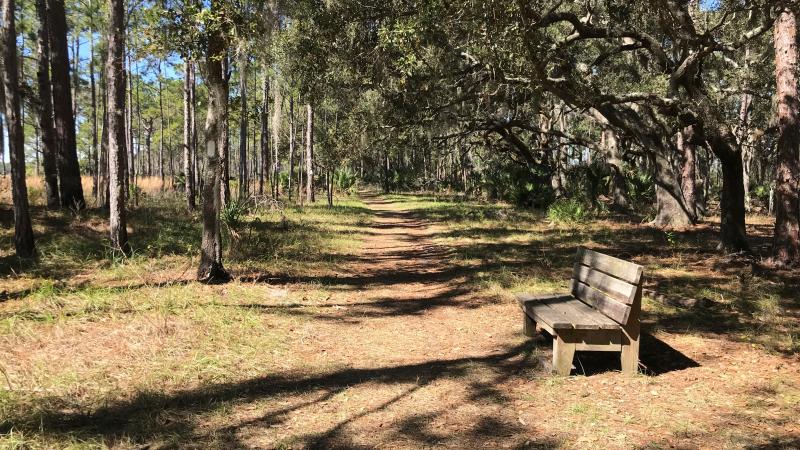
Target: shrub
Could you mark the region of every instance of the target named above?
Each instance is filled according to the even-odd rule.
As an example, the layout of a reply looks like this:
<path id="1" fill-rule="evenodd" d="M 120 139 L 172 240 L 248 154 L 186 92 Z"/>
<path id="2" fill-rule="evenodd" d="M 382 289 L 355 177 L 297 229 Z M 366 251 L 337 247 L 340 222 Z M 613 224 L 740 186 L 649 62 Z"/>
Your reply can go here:
<path id="1" fill-rule="evenodd" d="M 333 177 L 333 182 L 337 189 L 343 192 L 351 189 L 356 184 L 357 180 L 356 173 L 352 169 L 348 168 L 343 168 L 335 171 Z"/>
<path id="2" fill-rule="evenodd" d="M 238 237 L 238 232 L 241 225 L 243 217 L 248 213 L 248 201 L 243 199 L 237 199 L 235 200 L 231 200 L 220 213 L 220 221 L 226 226 L 232 237 Z"/>
<path id="3" fill-rule="evenodd" d="M 580 222 L 587 218 L 588 214 L 588 208 L 582 203 L 575 199 L 558 199 L 548 207 L 547 213 L 547 217 L 550 221 L 558 223 L 571 223 Z"/>

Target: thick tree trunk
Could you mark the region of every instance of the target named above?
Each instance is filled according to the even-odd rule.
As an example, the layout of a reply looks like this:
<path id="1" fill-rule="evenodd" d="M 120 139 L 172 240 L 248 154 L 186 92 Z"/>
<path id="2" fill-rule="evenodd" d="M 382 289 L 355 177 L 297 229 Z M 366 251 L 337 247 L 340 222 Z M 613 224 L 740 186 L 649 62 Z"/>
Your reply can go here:
<path id="1" fill-rule="evenodd" d="M 723 181 L 720 204 L 721 216 L 721 237 L 720 248 L 727 252 L 732 253 L 746 252 L 750 250 L 746 235 L 745 218 L 745 199 L 741 153 L 732 151 L 727 157 L 720 157 L 722 167 Z"/>
<path id="2" fill-rule="evenodd" d="M 248 81 L 247 72 L 248 64 L 246 52 L 240 51 L 240 98 L 240 109 L 239 158 L 238 177 L 239 175 L 239 190 L 238 195 L 239 199 L 243 199 L 247 198 L 249 189 L 248 158 L 248 128 L 247 79 Z"/>
<path id="3" fill-rule="evenodd" d="M 657 208 L 657 213 L 652 225 L 662 227 L 683 227 L 693 225 L 695 220 L 686 204 L 672 163 L 664 154 L 666 150 L 662 148 L 651 153 L 651 162 L 653 166 Z"/>
<path id="4" fill-rule="evenodd" d="M 75 119 L 72 109 L 72 87 L 70 81 L 70 64 L 68 52 L 67 26 L 64 0 L 48 0 L 48 4 L 51 58 L 50 57 L 55 131 L 56 135 L 57 161 L 60 184 L 59 183 L 61 206 L 67 208 L 76 207 L 83 210 L 85 204 L 81 182 L 80 171 L 77 155 L 75 128 Z"/>
<path id="5" fill-rule="evenodd" d="M 775 213 L 776 217 L 773 248 L 773 256 L 778 263 L 785 265 L 793 265 L 800 264 L 800 101 L 798 94 L 797 10 L 787 10 L 780 14 L 774 25 L 774 39 L 776 64 L 776 94 L 778 101 L 778 125 L 779 129 L 778 150 L 775 185 Z"/>
<path id="6" fill-rule="evenodd" d="M 163 88 L 161 76 L 161 63 L 159 60 L 158 71 L 158 88 L 159 110 L 159 125 L 160 129 L 159 150 L 159 165 L 160 187 L 161 191 L 165 190 L 165 161 L 164 154 L 165 134 L 164 119 L 163 96 Z"/>
<path id="7" fill-rule="evenodd" d="M 209 92 L 209 96 L 205 129 L 205 177 L 203 189 L 202 221 L 203 225 L 200 262 L 197 274 L 198 280 L 209 283 L 229 281 L 230 277 L 223 267 L 222 258 L 222 245 L 219 215 L 221 204 L 221 178 L 223 171 L 220 155 L 224 137 L 223 130 L 227 125 L 225 121 L 225 112 L 228 99 L 228 87 L 223 72 L 223 59 L 225 55 L 224 39 L 220 30 L 212 30 L 208 38 L 205 68 L 205 82 Z M 220 0 L 212 0 L 211 5 L 212 11 L 216 9 Z"/>
<path id="8" fill-rule="evenodd" d="M 687 126 L 677 134 L 677 145 L 678 149 L 682 155 L 681 166 L 681 187 L 685 204 L 691 216 L 697 217 L 696 170 L 696 147 L 693 143 L 694 126 Z"/>
<path id="9" fill-rule="evenodd" d="M 24 258 L 35 257 L 36 251 L 29 210 L 25 168 L 24 139 L 21 115 L 21 106 L 15 19 L 15 0 L 2 0 L 3 25 L 0 34 L 0 49 L 3 63 L 1 76 L 3 83 L 5 116 L 7 121 L 8 140 L 11 168 L 12 196 L 15 228 L 14 243 L 17 256 Z"/>
<path id="10" fill-rule="evenodd" d="M 183 153 L 185 192 L 188 210 L 193 210 L 196 208 L 194 186 L 194 171 L 192 157 L 193 150 L 192 145 L 192 109 L 191 105 L 192 99 L 192 63 L 187 61 L 185 64 L 184 83 L 184 134 Z"/>
<path id="11" fill-rule="evenodd" d="M 110 0 L 109 11 L 108 55 L 106 63 L 106 73 L 108 116 L 108 135 L 110 190 L 109 194 L 110 214 L 110 236 L 112 250 L 126 255 L 130 254 L 131 249 L 128 242 L 126 212 L 126 197 L 124 189 L 126 158 L 126 126 L 125 122 L 126 100 L 126 89 L 124 64 L 125 42 L 124 0 Z"/>
<path id="12" fill-rule="evenodd" d="M 306 168 L 306 202 L 310 204 L 314 202 L 314 182 L 313 159 L 313 134 L 314 114 L 312 105 L 310 103 L 306 105 L 307 113 L 306 136 L 306 154 L 305 158 Z"/>
<path id="13" fill-rule="evenodd" d="M 56 157 L 55 132 L 53 118 L 53 105 L 50 75 L 50 56 L 47 9 L 46 0 L 36 0 L 37 15 L 41 24 L 37 35 L 39 48 L 37 79 L 39 91 L 39 126 L 41 132 L 45 195 L 47 208 L 56 209 L 61 206 L 58 184 L 58 173 Z"/>
<path id="14" fill-rule="evenodd" d="M 611 127 L 604 127 L 602 131 L 601 146 L 605 155 L 606 162 L 610 172 L 610 191 L 613 207 L 620 211 L 627 211 L 630 207 L 625 179 L 623 172 L 622 160 L 619 147 L 619 143 L 616 132 Z"/>

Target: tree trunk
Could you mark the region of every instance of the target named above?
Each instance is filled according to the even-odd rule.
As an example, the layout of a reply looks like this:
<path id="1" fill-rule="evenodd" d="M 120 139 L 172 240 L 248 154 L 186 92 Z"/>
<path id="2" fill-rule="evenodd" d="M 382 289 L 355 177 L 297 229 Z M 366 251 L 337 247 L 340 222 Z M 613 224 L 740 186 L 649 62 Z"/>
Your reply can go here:
<path id="1" fill-rule="evenodd" d="M 133 126 L 133 86 L 132 67 L 130 55 L 128 55 L 128 63 L 126 72 L 128 84 L 127 95 L 127 102 L 125 110 L 126 116 L 126 144 L 128 155 L 128 159 L 126 163 L 129 178 L 127 179 L 128 187 L 125 193 L 131 197 L 134 205 L 138 205 L 138 191 L 136 187 L 136 160 L 134 151 Z"/>
<path id="2" fill-rule="evenodd" d="M 184 133 L 183 154 L 185 191 L 188 209 L 193 210 L 196 208 L 194 186 L 194 178 L 192 158 L 192 119 L 192 109 L 191 105 L 192 99 L 192 63 L 187 61 L 185 64 L 184 83 Z"/>
<path id="3" fill-rule="evenodd" d="M 95 77 L 94 54 L 94 39 L 93 18 L 89 18 L 92 25 L 90 28 L 90 81 L 92 114 L 91 118 L 92 126 L 92 136 L 91 140 L 93 164 L 93 194 L 95 198 L 95 204 L 98 205 L 99 191 L 99 174 L 100 170 L 99 163 L 99 154 L 97 133 L 98 131 L 97 108 L 97 97 Z"/>
<path id="4" fill-rule="evenodd" d="M 223 171 L 220 155 L 224 137 L 223 130 L 227 125 L 225 121 L 225 112 L 228 99 L 228 87 L 223 72 L 223 60 L 225 55 L 224 38 L 220 30 L 211 30 L 208 37 L 205 70 L 205 82 L 209 92 L 209 96 L 205 129 L 205 146 L 206 150 L 205 177 L 203 189 L 203 200 L 201 257 L 197 275 L 198 280 L 209 283 L 229 281 L 230 277 L 223 267 L 222 258 L 222 245 L 219 215 L 221 204 L 221 178 Z M 219 0 L 211 0 L 211 11 L 217 10 Z"/>
<path id="5" fill-rule="evenodd" d="M 238 169 L 239 177 L 239 191 L 238 195 L 240 200 L 247 198 L 248 194 L 249 179 L 248 168 L 248 126 L 247 81 L 248 56 L 244 50 L 240 50 L 240 65 L 239 69 L 240 73 L 240 108 L 239 159 L 239 165 Z"/>
<path id="6" fill-rule="evenodd" d="M 314 184 L 313 161 L 313 132 L 314 114 L 312 105 L 310 103 L 306 105 L 307 113 L 306 136 L 306 154 L 305 158 L 306 168 L 306 202 L 310 204 L 315 201 L 314 196 Z"/>
<path id="7" fill-rule="evenodd" d="M 229 113 L 228 98 L 226 97 L 223 110 L 222 127 L 221 131 L 222 135 L 222 143 L 220 156 L 222 168 L 221 201 L 221 208 L 225 208 L 228 204 L 231 198 L 230 185 L 230 134 Z M 222 63 L 222 74 L 225 87 L 229 89 L 230 70 L 227 52 L 221 57 Z M 229 96 L 229 92 L 226 92 L 226 96 Z"/>
<path id="8" fill-rule="evenodd" d="M 164 119 L 163 96 L 163 88 L 161 74 L 161 63 L 159 60 L 158 69 L 158 96 L 160 116 L 159 123 L 160 130 L 159 151 L 159 165 L 160 187 L 162 192 L 165 188 L 165 173 L 164 142 L 165 138 L 164 127 Z"/>
<path id="9" fill-rule="evenodd" d="M 777 95 L 778 103 L 778 125 L 779 129 L 778 150 L 775 185 L 775 213 L 776 217 L 773 247 L 773 255 L 777 263 L 785 265 L 800 265 L 800 100 L 798 96 L 798 64 L 796 10 L 787 9 L 780 14 L 774 25 L 774 35 Z"/>
<path id="10" fill-rule="evenodd" d="M 295 138 L 294 108 L 294 96 L 290 94 L 289 130 L 289 165 L 288 188 L 287 194 L 290 201 L 292 197 L 292 183 L 294 171 Z"/>
<path id="11" fill-rule="evenodd" d="M 611 127 L 604 127 L 602 131 L 601 146 L 604 152 L 606 161 L 611 175 L 610 180 L 610 191 L 613 207 L 620 211 L 627 211 L 630 207 L 627 192 L 627 188 L 623 171 L 618 138 L 616 132 Z"/>
<path id="12" fill-rule="evenodd" d="M 681 168 L 681 187 L 685 204 L 691 216 L 697 217 L 696 172 L 696 147 L 693 143 L 694 126 L 687 126 L 677 134 L 677 146 L 682 155 Z"/>
<path id="13" fill-rule="evenodd" d="M 47 208 L 56 209 L 61 206 L 58 184 L 58 173 L 56 157 L 55 136 L 53 117 L 53 105 L 50 75 L 50 57 L 46 0 L 36 0 L 36 6 L 40 27 L 37 35 L 39 48 L 37 77 L 39 92 L 39 126 L 41 130 L 45 193 Z"/>
<path id="14" fill-rule="evenodd" d="M 99 196 L 98 203 L 102 208 L 107 209 L 108 205 L 109 193 L 108 152 L 108 107 L 107 103 L 108 95 L 108 88 L 104 74 L 101 79 L 101 89 L 103 101 L 102 115 L 102 126 L 99 161 Z M 106 61 L 104 61 L 104 66 Z"/>
<path id="15" fill-rule="evenodd" d="M 333 205 L 333 179 L 331 171 L 329 167 L 326 171 L 326 179 L 327 201 L 327 206 L 332 209 Z"/>
<path id="16" fill-rule="evenodd" d="M 683 227 L 693 225 L 695 220 L 686 204 L 672 163 L 665 155 L 666 149 L 661 148 L 651 152 L 650 158 L 653 166 L 657 208 L 657 215 L 652 223 L 656 226 L 663 227 Z"/>
<path id="17" fill-rule="evenodd" d="M 77 100 L 79 91 L 80 74 L 79 76 L 80 66 L 80 33 L 79 29 L 75 29 L 73 33 L 73 61 L 72 68 L 74 73 L 72 79 L 73 84 L 72 99 L 72 111 L 73 117 L 78 117 L 78 104 Z"/>
<path id="18" fill-rule="evenodd" d="M 720 247 L 725 251 L 731 253 L 748 252 L 749 246 L 746 236 L 745 218 L 743 172 L 741 153 L 735 152 L 724 158 L 720 158 L 722 167 L 723 181 L 720 206 L 721 212 L 721 240 Z"/>
<path id="19" fill-rule="evenodd" d="M 269 175 L 270 161 L 269 142 L 270 142 L 268 117 L 269 119 L 269 78 L 265 73 L 264 77 L 263 90 L 262 108 L 260 120 L 261 120 L 261 137 L 260 142 L 261 160 L 261 164 L 259 172 L 259 196 L 264 194 L 265 177 Z"/>
<path id="20" fill-rule="evenodd" d="M 7 121 L 8 140 L 11 168 L 12 195 L 15 229 L 14 240 L 15 250 L 18 257 L 27 258 L 35 256 L 36 251 L 29 210 L 25 168 L 24 139 L 21 115 L 21 106 L 15 19 L 15 0 L 2 0 L 3 23 L 0 39 L 0 47 L 3 63 L 2 74 L 5 114 Z"/>
<path id="21" fill-rule="evenodd" d="M 274 90 L 274 103 L 272 123 L 273 153 L 272 157 L 273 159 L 272 175 L 273 183 L 273 198 L 278 199 L 280 195 L 280 179 L 279 175 L 280 169 L 280 138 L 282 111 L 282 94 L 280 85 L 276 83 Z"/>
<path id="22" fill-rule="evenodd" d="M 200 180 L 203 175 L 199 172 L 198 161 L 199 157 L 198 152 L 197 119 L 196 118 L 197 107 L 196 94 L 196 70 L 195 63 L 192 61 L 191 68 L 190 90 L 191 98 L 190 104 L 191 114 L 190 113 L 191 120 L 190 124 L 191 138 L 192 171 L 193 175 L 193 186 L 196 197 L 198 196 L 200 191 Z"/>
<path id="23" fill-rule="evenodd" d="M 110 0 L 109 11 L 108 55 L 106 63 L 106 73 L 108 116 L 108 137 L 110 188 L 109 194 L 110 214 L 110 236 L 112 250 L 128 255 L 131 250 L 128 242 L 126 214 L 126 198 L 124 190 L 124 183 L 126 159 L 126 126 L 125 122 L 126 100 L 126 90 L 124 62 L 125 48 L 125 41 L 124 0 Z"/>
<path id="24" fill-rule="evenodd" d="M 48 0 L 48 4 L 51 58 L 50 59 L 55 131 L 56 135 L 57 162 L 60 181 L 60 198 L 62 207 L 83 209 L 85 204 L 81 182 L 80 171 L 77 155 L 75 128 L 75 118 L 72 111 L 72 89 L 70 81 L 70 65 L 68 51 L 67 26 L 64 0 Z"/>

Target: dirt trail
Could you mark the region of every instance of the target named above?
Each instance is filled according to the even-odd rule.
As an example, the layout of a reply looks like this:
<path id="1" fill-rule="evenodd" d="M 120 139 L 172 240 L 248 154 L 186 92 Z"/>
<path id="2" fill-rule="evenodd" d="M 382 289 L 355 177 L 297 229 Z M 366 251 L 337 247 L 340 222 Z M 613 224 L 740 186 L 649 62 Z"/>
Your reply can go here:
<path id="1" fill-rule="evenodd" d="M 435 237 L 446 229 L 443 224 L 427 223 L 382 197 L 367 197 L 366 202 L 376 216 L 360 251 L 326 287 L 332 296 L 294 312 L 303 317 L 303 327 L 292 340 L 289 359 L 281 362 L 288 371 L 265 406 L 253 412 L 260 418 L 236 424 L 236 437 L 244 446 L 271 447 L 281 444 L 304 448 L 534 448 L 583 447 L 601 442 L 603 448 L 688 445 L 718 447 L 719 440 L 751 439 L 752 427 L 765 427 L 767 434 L 754 441 L 768 443 L 771 435 L 792 436 L 798 431 L 780 417 L 748 417 L 738 413 L 749 406 L 736 398 L 744 389 L 770 394 L 786 374 L 783 360 L 738 343 L 660 333 L 643 341 L 643 363 L 664 369 L 658 376 L 621 377 L 614 354 L 578 355 L 580 370 L 594 358 L 594 373 L 588 377 L 553 378 L 547 371 L 551 347 L 545 338 L 527 339 L 520 334 L 519 311 L 510 299 L 483 298 L 465 281 L 473 268 L 453 266 L 446 249 L 435 244 Z M 756 380 L 739 374 L 760 372 L 763 378 Z M 719 430 L 734 424 L 730 435 L 721 436 Z M 731 363 L 745 371 L 730 373 Z M 280 387 L 282 382 L 296 390 Z"/>
<path id="2" fill-rule="evenodd" d="M 416 448 L 434 445 L 460 448 L 521 446 L 532 439 L 507 403 L 509 399 L 498 389 L 528 365 L 535 368 L 538 360 L 530 358 L 532 346 L 517 334 L 517 315 L 509 315 L 508 305 L 475 297 L 464 283 L 464 274 L 447 262 L 447 250 L 432 241 L 442 227 L 422 221 L 393 203 L 377 196 L 364 199 L 376 216 L 359 253 L 328 288 L 334 292 L 329 299 L 302 310 L 304 315 L 313 317 L 300 332 L 291 352 L 296 358 L 285 362 L 288 367 L 302 366 L 311 371 L 296 383 L 311 386 L 310 392 L 286 399 L 298 413 L 274 428 L 242 427 L 239 432 L 244 445 L 270 446 L 277 442 L 293 442 L 317 448 Z M 557 436 L 536 436 L 536 442 L 555 443 Z"/>

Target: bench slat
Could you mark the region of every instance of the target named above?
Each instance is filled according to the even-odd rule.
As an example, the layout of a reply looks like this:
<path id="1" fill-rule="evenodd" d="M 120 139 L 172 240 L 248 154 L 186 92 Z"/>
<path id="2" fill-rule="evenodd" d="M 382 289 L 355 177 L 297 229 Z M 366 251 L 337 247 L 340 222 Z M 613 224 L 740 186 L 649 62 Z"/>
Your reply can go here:
<path id="1" fill-rule="evenodd" d="M 572 293 L 575 297 L 596 308 L 601 312 L 618 323 L 624 325 L 627 323 L 631 311 L 631 307 L 615 300 L 598 290 L 594 289 L 583 283 L 576 281 L 573 285 Z"/>
<path id="2" fill-rule="evenodd" d="M 642 272 L 642 267 L 633 263 L 590 250 L 584 247 L 579 247 L 577 254 L 577 262 L 603 272 L 614 277 L 621 279 L 634 285 L 638 285 L 640 281 Z"/>
<path id="3" fill-rule="evenodd" d="M 572 321 L 555 310 L 551 308 L 546 304 L 538 302 L 525 302 L 523 308 L 525 313 L 537 321 L 542 321 L 554 329 L 573 329 Z"/>
<path id="4" fill-rule="evenodd" d="M 573 279 L 579 281 L 603 292 L 610 297 L 628 305 L 633 304 L 638 287 L 634 285 L 617 278 L 613 277 L 595 269 L 581 264 L 575 264 L 573 274 Z"/>
<path id="5" fill-rule="evenodd" d="M 554 301 L 548 302 L 548 306 L 555 310 L 560 312 L 566 316 L 572 318 L 573 328 L 578 329 L 598 330 L 601 329 L 619 329 L 620 325 L 593 308 L 573 297 L 565 301 Z"/>

